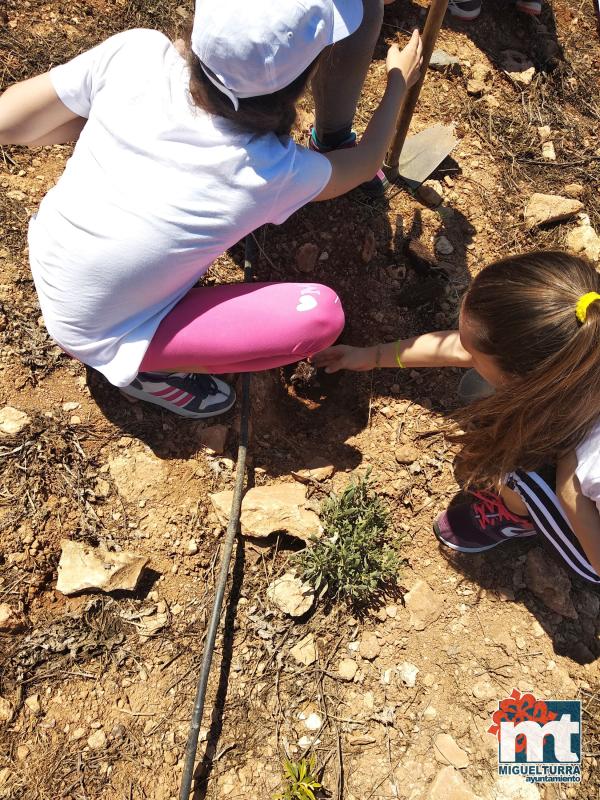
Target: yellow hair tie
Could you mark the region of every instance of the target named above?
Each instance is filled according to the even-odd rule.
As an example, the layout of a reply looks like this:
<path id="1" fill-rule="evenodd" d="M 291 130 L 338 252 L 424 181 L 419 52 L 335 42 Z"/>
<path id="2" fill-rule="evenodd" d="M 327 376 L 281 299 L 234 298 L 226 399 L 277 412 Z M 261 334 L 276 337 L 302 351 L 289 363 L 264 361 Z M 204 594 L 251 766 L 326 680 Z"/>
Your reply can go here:
<path id="1" fill-rule="evenodd" d="M 587 315 L 587 310 L 589 306 L 600 299 L 600 294 L 596 292 L 588 292 L 580 297 L 575 307 L 576 316 L 580 323 L 585 323 Z"/>

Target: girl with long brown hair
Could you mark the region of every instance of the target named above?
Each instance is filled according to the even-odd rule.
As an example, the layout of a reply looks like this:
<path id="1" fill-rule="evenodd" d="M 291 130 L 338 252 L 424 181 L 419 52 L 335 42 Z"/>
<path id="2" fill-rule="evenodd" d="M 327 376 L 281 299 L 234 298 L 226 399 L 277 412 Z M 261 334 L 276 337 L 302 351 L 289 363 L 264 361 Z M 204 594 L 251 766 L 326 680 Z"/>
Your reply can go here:
<path id="1" fill-rule="evenodd" d="M 473 496 L 471 501 L 451 506 L 434 523 L 434 531 L 442 543 L 460 552 L 482 552 L 516 538 L 544 535 L 570 567 L 589 582 L 600 584 L 600 275 L 588 261 L 561 251 L 541 251 L 505 258 L 486 267 L 474 278 L 462 301 L 458 331 L 444 331 L 360 349 L 343 345 L 328 348 L 313 359 L 330 373 L 340 369 L 367 370 L 376 367 L 473 367 L 495 388 L 493 393 L 454 414 L 460 429 L 450 435 L 461 447 L 457 462 L 457 474 Z"/>

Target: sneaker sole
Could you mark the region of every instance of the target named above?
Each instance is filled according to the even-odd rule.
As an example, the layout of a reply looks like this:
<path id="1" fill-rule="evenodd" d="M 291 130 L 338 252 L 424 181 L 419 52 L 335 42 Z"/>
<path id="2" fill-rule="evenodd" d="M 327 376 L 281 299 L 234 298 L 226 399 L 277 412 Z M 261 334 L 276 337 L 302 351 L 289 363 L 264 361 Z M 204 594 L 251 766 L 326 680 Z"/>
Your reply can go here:
<path id="1" fill-rule="evenodd" d="M 521 13 L 531 16 L 539 16 L 541 13 L 541 6 L 528 6 L 517 2 L 516 5 L 516 9 Z"/>
<path id="2" fill-rule="evenodd" d="M 174 407 L 169 401 L 159 398 L 151 399 L 146 392 L 130 387 L 121 387 L 120 391 L 129 401 L 129 398 L 135 398 L 151 404 L 160 406 L 173 413 L 183 417 L 195 419 L 204 419 L 224 414 L 232 408 L 236 401 L 236 396 L 235 391 L 231 388 L 231 402 L 218 410 L 209 412 L 196 412 L 188 411 L 184 408 Z"/>
<path id="3" fill-rule="evenodd" d="M 468 547 L 457 545 L 446 540 L 445 540 L 440 531 L 437 522 L 433 522 L 433 528 L 436 538 L 443 544 L 454 551 L 466 553 L 477 553 L 484 552 L 511 541 L 527 538 L 538 535 L 536 531 L 526 535 L 522 535 L 506 538 L 482 547 Z"/>
<path id="4" fill-rule="evenodd" d="M 471 21 L 477 18 L 481 14 L 481 9 L 472 12 L 462 11 L 456 11 L 452 9 L 448 9 L 449 13 L 455 18 L 465 21 Z"/>

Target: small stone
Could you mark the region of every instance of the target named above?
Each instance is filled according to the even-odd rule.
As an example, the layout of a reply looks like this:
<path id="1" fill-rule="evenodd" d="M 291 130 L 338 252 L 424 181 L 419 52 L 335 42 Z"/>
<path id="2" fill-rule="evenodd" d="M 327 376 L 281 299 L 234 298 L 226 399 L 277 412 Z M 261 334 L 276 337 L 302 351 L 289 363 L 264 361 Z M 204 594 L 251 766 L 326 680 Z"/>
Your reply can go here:
<path id="1" fill-rule="evenodd" d="M 311 665 L 316 661 L 318 656 L 316 644 L 313 634 L 308 634 L 294 647 L 290 651 L 291 656 L 299 663 L 309 667 Z"/>
<path id="2" fill-rule="evenodd" d="M 319 714 L 314 712 L 309 714 L 304 721 L 304 724 L 307 729 L 313 732 L 320 730 L 323 724 L 323 721 Z"/>
<path id="3" fill-rule="evenodd" d="M 23 614 L 12 609 L 8 603 L 0 603 L 0 632 L 5 633 L 13 634 L 21 632 L 25 630 L 27 626 L 27 621 Z"/>
<path id="4" fill-rule="evenodd" d="M 582 224 L 567 233 L 565 240 L 566 247 L 574 253 L 583 255 L 593 262 L 600 261 L 600 238 L 594 229 L 590 224 Z"/>
<path id="5" fill-rule="evenodd" d="M 224 453 L 229 429 L 226 425 L 220 424 L 215 424 L 200 430 L 198 438 L 201 445 L 209 451 L 216 454 L 220 455 Z"/>
<path id="6" fill-rule="evenodd" d="M 569 619 L 578 619 L 578 615 L 570 596 L 571 582 L 565 570 L 555 561 L 547 556 L 541 548 L 535 548 L 528 551 L 525 570 L 525 577 L 527 588 L 543 602 L 550 609 L 560 615 Z"/>
<path id="7" fill-rule="evenodd" d="M 61 555 L 58 567 L 58 578 L 56 587 L 62 594 L 69 595 L 90 589 L 96 589 L 106 592 L 121 590 L 134 591 L 148 560 L 147 557 L 125 551 L 111 552 L 103 548 L 94 548 L 82 543 L 63 539 L 61 543 Z"/>
<path id="8" fill-rule="evenodd" d="M 70 401 L 68 402 L 64 402 L 62 405 L 62 409 L 67 412 L 74 411 L 79 408 L 80 408 L 80 403 L 74 401 Z"/>
<path id="9" fill-rule="evenodd" d="M 451 255 L 454 251 L 454 247 L 448 239 L 448 238 L 444 236 L 440 236 L 435 243 L 435 247 L 436 251 L 442 255 Z"/>
<path id="10" fill-rule="evenodd" d="M 289 572 L 272 582 L 267 590 L 267 598 L 284 613 L 292 617 L 300 617 L 307 613 L 313 605 L 315 596 L 313 589 L 309 584 L 304 582 L 293 573 Z"/>
<path id="11" fill-rule="evenodd" d="M 432 207 L 438 207 L 443 201 L 443 190 L 439 181 L 427 181 L 427 182 L 418 187 L 415 193 L 418 199 L 425 204 Z"/>
<path id="12" fill-rule="evenodd" d="M 25 744 L 17 746 L 16 752 L 17 760 L 21 761 L 25 761 L 29 756 L 31 751 L 29 746 Z"/>
<path id="13" fill-rule="evenodd" d="M 453 737 L 448 734 L 438 734 L 433 741 L 435 758 L 441 763 L 450 765 L 458 769 L 464 769 L 470 764 L 468 755 L 463 749 L 458 746 Z"/>
<path id="14" fill-rule="evenodd" d="M 484 64 L 480 63 L 475 63 L 471 69 L 471 76 L 467 83 L 467 93 L 472 96 L 480 96 L 485 92 L 489 85 L 492 75 L 490 68 Z"/>
<path id="15" fill-rule="evenodd" d="M 9 702 L 6 698 L 0 697 L 0 722 L 5 722 L 9 721 L 12 717 L 13 711 L 13 707 L 10 701 Z"/>
<path id="16" fill-rule="evenodd" d="M 87 740 L 87 744 L 91 750 L 101 750 L 105 748 L 107 743 L 106 735 L 102 729 L 98 729 L 91 734 L 90 735 Z"/>
<path id="17" fill-rule="evenodd" d="M 417 449 L 411 445 L 401 445 L 395 449 L 395 459 L 400 464 L 411 464 L 417 460 L 421 454 Z"/>
<path id="18" fill-rule="evenodd" d="M 397 670 L 399 676 L 402 681 L 407 687 L 411 688 L 416 685 L 416 678 L 419 670 L 415 665 L 408 662 L 403 662 L 402 664 L 398 665 Z"/>
<path id="19" fill-rule="evenodd" d="M 77 425 L 81 424 L 82 421 L 80 416 L 78 415 L 74 415 L 70 417 L 70 424 L 73 425 Z"/>
<path id="20" fill-rule="evenodd" d="M 340 677 L 344 680 L 348 681 L 352 681 L 356 675 L 358 668 L 357 662 L 352 659 L 346 658 L 341 660 L 338 669 L 338 673 Z"/>
<path id="21" fill-rule="evenodd" d="M 11 406 L 6 406 L 0 410 L 0 432 L 7 435 L 14 435 L 18 434 L 31 423 L 30 417 L 22 411 Z"/>
<path id="22" fill-rule="evenodd" d="M 377 740 L 373 736 L 362 734 L 357 734 L 348 736 L 348 741 L 350 745 L 356 747 L 367 746 L 373 744 L 375 744 Z"/>
<path id="23" fill-rule="evenodd" d="M 85 736 L 85 728 L 79 727 L 73 730 L 69 737 L 70 741 L 77 741 Z"/>
<path id="24" fill-rule="evenodd" d="M 186 543 L 186 553 L 191 556 L 196 555 L 199 551 L 197 540 L 191 539 Z"/>
<path id="25" fill-rule="evenodd" d="M 25 705 L 28 709 L 32 715 L 36 716 L 41 713 L 41 708 L 39 700 L 39 694 L 35 694 L 26 698 Z"/>
<path id="26" fill-rule="evenodd" d="M 437 716 L 437 712 L 436 708 L 432 706 L 428 706 L 423 712 L 423 718 L 428 721 L 434 720 Z"/>
<path id="27" fill-rule="evenodd" d="M 525 778 L 518 776 L 503 776 L 497 778 L 492 790 L 491 800 L 539 800 L 540 796 L 539 790 L 536 784 L 526 782 Z"/>
<path id="28" fill-rule="evenodd" d="M 545 635 L 544 629 L 537 620 L 533 620 L 531 624 L 531 632 L 534 638 L 539 638 Z"/>
<path id="29" fill-rule="evenodd" d="M 548 141 L 543 143 L 542 148 L 542 157 L 548 160 L 556 161 L 556 154 L 554 145 L 552 141 Z"/>
<path id="30" fill-rule="evenodd" d="M 448 71 L 457 74 L 461 72 L 460 60 L 455 56 L 448 53 L 441 49 L 437 49 L 433 51 L 428 66 L 434 70 L 444 72 Z"/>
<path id="31" fill-rule="evenodd" d="M 295 471 L 291 473 L 294 478 L 302 482 L 321 481 L 327 480 L 331 478 L 335 472 L 335 467 L 325 459 L 319 458 L 311 459 L 311 466 Z"/>
<path id="32" fill-rule="evenodd" d="M 525 211 L 525 223 L 528 230 L 543 225 L 566 220 L 574 217 L 577 213 L 583 209 L 583 205 L 580 201 L 556 195 L 551 195 L 538 193 L 534 193 L 528 201 Z"/>
<path id="33" fill-rule="evenodd" d="M 550 126 L 546 125 L 547 126 L 540 126 L 536 129 L 540 138 L 540 142 L 543 143 L 551 140 L 552 132 Z"/>
<path id="34" fill-rule="evenodd" d="M 381 648 L 378 638 L 374 633 L 367 632 L 362 635 L 359 646 L 359 653 L 361 657 L 367 660 L 372 661 L 380 654 Z"/>
<path id="35" fill-rule="evenodd" d="M 427 583 L 422 580 L 418 580 L 404 598 L 406 606 L 409 612 L 409 616 L 411 627 L 418 631 L 424 630 L 438 619 L 441 614 L 443 606 L 443 599 L 431 589 Z"/>
<path id="36" fill-rule="evenodd" d="M 298 268 L 301 272 L 308 273 L 313 272 L 316 264 L 319 252 L 319 248 L 314 243 L 306 243 L 298 248 L 296 255 L 296 261 Z"/>
<path id="37" fill-rule="evenodd" d="M 578 183 L 570 183 L 564 187 L 563 192 L 567 197 L 574 198 L 579 198 L 584 195 L 585 187 Z"/>
<path id="38" fill-rule="evenodd" d="M 431 786 L 425 800 L 480 800 L 471 790 L 459 772 L 451 766 L 446 766 L 439 771 Z"/>
<path id="39" fill-rule="evenodd" d="M 106 480 L 102 478 L 98 478 L 96 482 L 94 488 L 94 492 L 97 498 L 103 499 L 109 496 L 111 489 L 110 483 Z"/>
<path id="40" fill-rule="evenodd" d="M 488 677 L 479 680 L 474 683 L 471 689 L 473 696 L 480 700 L 484 701 L 493 699 L 497 697 L 497 690 L 491 683 Z"/>
<path id="41" fill-rule="evenodd" d="M 257 537 L 266 537 L 274 533 L 284 531 L 307 542 L 320 537 L 323 532 L 318 515 L 313 510 L 306 507 L 306 488 L 298 483 L 282 483 L 251 488 L 246 494 L 242 502 L 241 517 L 241 534 Z M 233 496 L 232 490 L 210 495 L 213 507 L 222 525 L 227 525 Z"/>
<path id="42" fill-rule="evenodd" d="M 318 260 L 321 262 L 327 261 L 329 258 L 329 254 L 325 249 L 319 256 Z"/>
<path id="43" fill-rule="evenodd" d="M 518 51 L 512 50 L 504 50 L 501 54 L 501 67 L 509 76 L 512 80 L 521 85 L 529 85 L 532 81 L 535 74 L 535 67 L 526 55 Z"/>

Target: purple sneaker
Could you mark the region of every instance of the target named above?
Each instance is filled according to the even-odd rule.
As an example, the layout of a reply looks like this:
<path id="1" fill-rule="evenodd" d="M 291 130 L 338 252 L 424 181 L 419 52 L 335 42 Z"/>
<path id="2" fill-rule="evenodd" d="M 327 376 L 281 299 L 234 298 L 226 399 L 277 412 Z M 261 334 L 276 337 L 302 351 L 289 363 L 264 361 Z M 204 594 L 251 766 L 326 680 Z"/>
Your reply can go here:
<path id="1" fill-rule="evenodd" d="M 234 390 L 228 384 L 209 374 L 193 373 L 162 373 L 140 372 L 130 385 L 120 389 L 129 398 L 133 398 L 156 404 L 174 413 L 188 418 L 201 419 L 218 415 L 226 412 L 234 405 L 236 398 Z"/>
<path id="2" fill-rule="evenodd" d="M 311 150 L 322 153 L 327 153 L 336 150 L 353 148 L 358 145 L 355 131 L 351 131 L 347 138 L 335 147 L 328 147 L 321 144 L 317 138 L 314 127 L 312 127 L 308 145 Z M 372 198 L 383 197 L 389 186 L 389 183 L 382 169 L 379 169 L 373 179 L 362 184 L 358 187 L 366 194 Z"/>
<path id="3" fill-rule="evenodd" d="M 435 534 L 442 543 L 454 550 L 467 553 L 483 552 L 515 538 L 527 538 L 538 534 L 528 517 L 520 516 L 510 511 L 506 506 L 502 498 L 491 492 L 472 492 L 474 499 L 470 502 L 463 503 L 449 508 L 433 524 Z"/>

